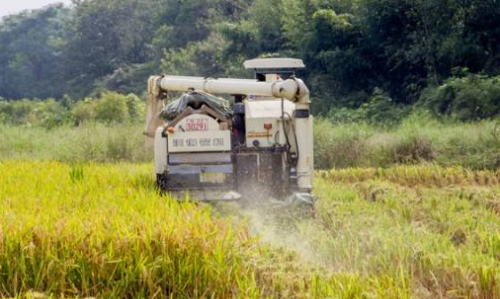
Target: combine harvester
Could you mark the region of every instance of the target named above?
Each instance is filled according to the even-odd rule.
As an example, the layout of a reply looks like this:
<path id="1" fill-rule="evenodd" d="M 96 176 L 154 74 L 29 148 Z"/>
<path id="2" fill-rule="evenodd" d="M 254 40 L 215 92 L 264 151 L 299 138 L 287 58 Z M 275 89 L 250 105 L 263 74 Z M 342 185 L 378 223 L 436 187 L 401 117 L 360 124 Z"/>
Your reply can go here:
<path id="1" fill-rule="evenodd" d="M 314 167 L 313 156 L 313 118 L 310 112 L 309 90 L 302 80 L 295 78 L 295 70 L 305 67 L 302 61 L 297 59 L 279 58 L 275 59 L 258 59 L 246 61 L 244 67 L 255 71 L 255 79 L 221 79 L 162 75 L 150 77 L 148 84 L 149 99 L 146 132 L 148 146 L 154 148 L 154 168 L 159 188 L 180 198 L 188 194 L 190 199 L 202 201 L 230 201 L 245 198 L 269 197 L 284 201 L 290 200 L 313 203 L 312 193 Z M 165 106 L 164 102 L 172 91 L 186 92 L 181 98 Z M 232 95 L 234 103 L 215 96 L 215 94 Z"/>

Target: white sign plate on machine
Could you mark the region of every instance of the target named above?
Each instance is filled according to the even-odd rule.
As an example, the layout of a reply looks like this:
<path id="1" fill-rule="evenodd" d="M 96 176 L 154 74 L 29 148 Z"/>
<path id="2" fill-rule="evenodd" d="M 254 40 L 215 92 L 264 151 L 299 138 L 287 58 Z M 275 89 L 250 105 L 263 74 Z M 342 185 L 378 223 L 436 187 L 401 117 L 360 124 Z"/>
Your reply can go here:
<path id="1" fill-rule="evenodd" d="M 168 134 L 168 150 L 170 153 L 193 152 L 206 152 L 227 151 L 231 151 L 231 132 L 228 130 L 220 130 L 219 125 L 215 120 L 208 116 L 204 115 L 193 115 L 184 119 L 175 126 L 174 132 Z"/>

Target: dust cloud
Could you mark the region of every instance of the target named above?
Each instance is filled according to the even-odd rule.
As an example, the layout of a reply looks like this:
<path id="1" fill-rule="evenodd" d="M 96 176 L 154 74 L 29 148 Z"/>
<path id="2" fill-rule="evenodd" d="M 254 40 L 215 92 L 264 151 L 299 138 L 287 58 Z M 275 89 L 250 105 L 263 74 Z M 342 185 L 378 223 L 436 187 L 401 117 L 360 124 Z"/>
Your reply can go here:
<path id="1" fill-rule="evenodd" d="M 314 246 L 301 229 L 301 225 L 305 223 L 312 223 L 314 215 L 314 207 L 307 204 L 282 201 L 274 199 L 265 195 L 244 198 L 236 203 L 221 203 L 214 205 L 214 212 L 222 216 L 229 216 L 234 217 L 239 221 L 246 221 L 252 236 L 257 237 L 260 241 L 273 247 L 281 248 L 295 252 L 301 260 L 318 265 L 321 263 L 319 256 L 315 253 Z M 256 192 L 252 194 L 260 194 Z"/>

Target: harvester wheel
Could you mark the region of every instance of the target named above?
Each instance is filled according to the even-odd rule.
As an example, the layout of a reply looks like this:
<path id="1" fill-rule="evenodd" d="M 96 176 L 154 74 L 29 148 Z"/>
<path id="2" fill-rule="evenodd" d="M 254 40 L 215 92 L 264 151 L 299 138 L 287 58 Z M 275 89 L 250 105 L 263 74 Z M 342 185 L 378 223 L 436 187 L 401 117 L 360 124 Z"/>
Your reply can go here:
<path id="1" fill-rule="evenodd" d="M 163 174 L 157 174 L 156 182 L 158 190 L 162 194 L 166 193 L 168 189 L 167 180 L 167 176 Z"/>

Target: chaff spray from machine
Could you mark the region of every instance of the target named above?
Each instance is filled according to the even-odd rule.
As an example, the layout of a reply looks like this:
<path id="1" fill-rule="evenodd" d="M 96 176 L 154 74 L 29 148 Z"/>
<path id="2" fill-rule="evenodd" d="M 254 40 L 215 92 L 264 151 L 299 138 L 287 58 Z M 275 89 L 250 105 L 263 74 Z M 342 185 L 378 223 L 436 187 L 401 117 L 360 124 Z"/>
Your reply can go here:
<path id="1" fill-rule="evenodd" d="M 301 60 L 284 58 L 250 60 L 245 62 L 245 68 L 254 70 L 256 79 L 222 79 L 163 75 L 150 77 L 148 86 L 149 95 L 147 123 L 146 127 L 147 143 L 154 146 L 154 168 L 158 185 L 162 190 L 183 198 L 188 192 L 191 199 L 203 201 L 238 200 L 243 196 L 251 199 L 255 194 L 257 185 L 259 194 L 283 200 L 293 198 L 303 201 L 312 201 L 311 192 L 313 184 L 314 163 L 313 158 L 313 118 L 310 112 L 309 90 L 303 81 L 295 77 L 295 70 L 305 67 Z M 183 98 L 165 107 L 164 102 L 170 91 L 185 91 Z M 234 104 L 214 96 L 220 94 L 234 96 Z"/>

